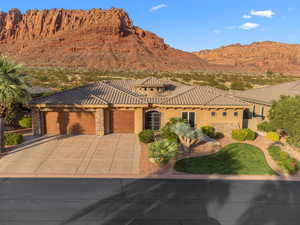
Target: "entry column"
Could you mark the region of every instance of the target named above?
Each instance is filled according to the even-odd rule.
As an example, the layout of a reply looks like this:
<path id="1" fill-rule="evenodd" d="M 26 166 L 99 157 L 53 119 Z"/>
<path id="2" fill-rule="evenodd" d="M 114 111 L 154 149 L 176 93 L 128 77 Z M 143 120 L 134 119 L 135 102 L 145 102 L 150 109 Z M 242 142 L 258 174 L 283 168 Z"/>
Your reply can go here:
<path id="1" fill-rule="evenodd" d="M 104 109 L 100 108 L 102 109 L 97 109 L 95 113 L 96 133 L 96 135 L 100 136 L 104 136 L 105 132 L 104 123 Z"/>

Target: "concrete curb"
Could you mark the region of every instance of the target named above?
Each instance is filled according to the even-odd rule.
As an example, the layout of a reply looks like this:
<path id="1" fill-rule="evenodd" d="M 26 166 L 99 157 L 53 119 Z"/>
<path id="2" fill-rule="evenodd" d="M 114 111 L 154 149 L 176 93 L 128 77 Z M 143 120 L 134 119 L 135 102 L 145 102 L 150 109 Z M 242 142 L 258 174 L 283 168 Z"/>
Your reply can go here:
<path id="1" fill-rule="evenodd" d="M 32 174 L 0 174 L 0 178 L 54 178 L 77 179 L 120 179 L 124 178 L 131 179 L 170 179 L 193 180 L 234 180 L 257 181 L 300 181 L 300 177 L 290 176 L 282 176 L 260 175 L 182 175 L 178 174 L 162 175 L 148 175 L 150 176 L 124 174 L 106 175 L 105 174 L 101 175 L 81 175 L 59 174 L 36 174 L 38 175 Z"/>

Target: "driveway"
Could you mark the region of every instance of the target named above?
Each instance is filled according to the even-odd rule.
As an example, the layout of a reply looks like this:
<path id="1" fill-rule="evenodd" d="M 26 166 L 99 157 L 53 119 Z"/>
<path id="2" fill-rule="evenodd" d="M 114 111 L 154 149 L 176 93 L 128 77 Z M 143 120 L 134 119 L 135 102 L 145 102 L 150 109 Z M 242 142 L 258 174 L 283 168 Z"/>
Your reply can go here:
<path id="1" fill-rule="evenodd" d="M 0 179 L 0 224 L 7 225 L 298 225 L 300 221 L 299 217 L 300 203 L 300 182 L 259 181 L 173 180 L 95 179 Z"/>
<path id="2" fill-rule="evenodd" d="M 7 174 L 45 175 L 101 175 L 120 174 L 127 175 L 139 173 L 139 161 L 140 147 L 137 136 L 133 134 L 112 134 L 101 137 L 84 135 L 65 137 L 58 137 L 53 139 L 40 141 L 24 147 L 15 152 L 8 155 L 0 159 L 0 175 Z"/>

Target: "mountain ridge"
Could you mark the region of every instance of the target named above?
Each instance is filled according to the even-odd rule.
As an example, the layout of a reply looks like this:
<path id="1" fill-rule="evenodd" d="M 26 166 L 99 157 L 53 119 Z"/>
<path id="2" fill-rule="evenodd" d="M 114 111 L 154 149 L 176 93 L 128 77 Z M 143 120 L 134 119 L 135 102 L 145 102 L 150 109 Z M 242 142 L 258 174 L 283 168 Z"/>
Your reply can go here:
<path id="1" fill-rule="evenodd" d="M 0 12 L 0 53 L 28 66 L 47 67 L 81 67 L 94 68 L 106 70 L 114 69 L 168 71 L 208 70 L 218 68 L 211 65 L 193 54 L 172 48 L 164 42 L 164 40 L 153 33 L 134 26 L 132 21 L 126 12 L 121 9 L 114 8 L 107 10 L 98 9 L 84 10 L 66 10 L 62 9 L 40 10 L 29 10 L 23 14 L 17 9 L 11 9 L 8 13 Z"/>
<path id="2" fill-rule="evenodd" d="M 232 66 L 241 71 L 254 72 L 265 72 L 269 71 L 281 73 L 286 73 L 291 74 L 300 75 L 300 44 L 288 44 L 279 42 L 269 41 L 264 41 L 262 42 L 254 42 L 248 45 L 244 45 L 237 43 L 210 50 L 204 50 L 197 52 L 193 53 L 202 59 L 206 60 L 210 63 L 219 65 L 223 65 Z"/>

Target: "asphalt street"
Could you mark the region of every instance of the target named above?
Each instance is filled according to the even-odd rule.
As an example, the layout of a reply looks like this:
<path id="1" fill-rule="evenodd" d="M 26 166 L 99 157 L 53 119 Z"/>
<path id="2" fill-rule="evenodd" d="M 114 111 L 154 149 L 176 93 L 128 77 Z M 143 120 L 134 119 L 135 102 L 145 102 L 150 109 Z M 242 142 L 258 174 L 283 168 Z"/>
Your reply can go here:
<path id="1" fill-rule="evenodd" d="M 300 224 L 300 182 L 258 181 L 177 180 L 160 180 L 110 179 L 18 179 L 2 178 L 0 182 L 0 225 L 293 225 Z"/>

